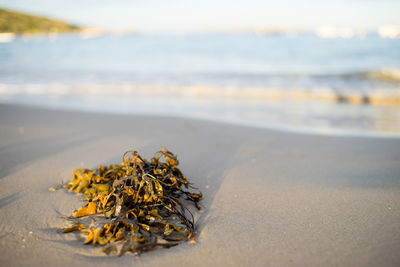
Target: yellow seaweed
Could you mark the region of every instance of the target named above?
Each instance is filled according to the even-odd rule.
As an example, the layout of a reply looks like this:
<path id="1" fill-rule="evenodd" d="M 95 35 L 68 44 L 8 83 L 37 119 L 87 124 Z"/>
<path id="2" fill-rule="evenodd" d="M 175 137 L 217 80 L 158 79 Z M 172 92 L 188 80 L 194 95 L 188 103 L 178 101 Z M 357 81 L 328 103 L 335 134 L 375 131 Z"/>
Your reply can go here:
<path id="1" fill-rule="evenodd" d="M 87 207 L 84 207 L 77 210 L 73 212 L 73 216 L 78 218 L 81 217 L 89 215 L 96 214 L 97 210 L 97 208 L 96 203 L 92 202 L 91 202 L 89 203 L 88 203 Z"/>
<path id="2" fill-rule="evenodd" d="M 176 156 L 165 148 L 157 152 L 150 162 L 143 158 L 135 151 L 129 151 L 124 154 L 120 165 L 115 164 L 106 166 L 101 165 L 96 169 L 90 169 L 78 168 L 73 171 L 72 178 L 69 183 L 60 187 L 85 195 L 86 205 L 72 213 L 75 218 L 80 218 L 89 215 L 95 215 L 90 226 L 85 226 L 82 219 L 78 219 L 75 225 L 66 228 L 61 232 L 66 233 L 78 230 L 86 236 L 84 243 L 88 244 L 105 246 L 103 250 L 107 254 L 119 251 L 120 255 L 129 251 L 135 254 L 159 247 L 169 248 L 183 241 L 195 242 L 195 235 L 194 218 L 188 208 L 184 206 L 181 197 L 193 203 L 196 208 L 200 209 L 198 203 L 202 197 L 201 192 L 193 193 L 188 190 L 191 186 L 178 167 L 179 162 Z M 106 222 L 102 224 L 97 222 L 97 216 L 103 217 Z M 121 248 L 116 247 L 122 244 Z"/>
<path id="3" fill-rule="evenodd" d="M 75 225 L 65 228 L 66 229 L 62 230 L 62 233 L 69 233 L 69 232 L 81 230 L 87 228 L 82 224 L 77 224 L 79 225 Z"/>

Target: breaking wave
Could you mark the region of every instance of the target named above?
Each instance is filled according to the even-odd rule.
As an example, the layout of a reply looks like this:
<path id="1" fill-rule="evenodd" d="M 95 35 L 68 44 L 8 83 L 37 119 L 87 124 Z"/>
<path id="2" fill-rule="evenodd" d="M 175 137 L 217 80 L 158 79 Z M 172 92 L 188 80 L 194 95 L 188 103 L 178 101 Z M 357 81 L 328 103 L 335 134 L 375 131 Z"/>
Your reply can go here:
<path id="1" fill-rule="evenodd" d="M 244 101 L 278 101 L 282 100 L 305 101 L 315 101 L 337 103 L 362 104 L 383 105 L 400 106 L 400 90 L 391 88 L 376 88 L 373 90 L 364 91 L 356 90 L 337 90 L 329 87 L 305 88 L 256 87 L 243 87 L 206 85 L 168 85 L 146 84 L 73 84 L 51 83 L 46 83 L 42 84 L 0 84 L 0 99 L 4 99 L 20 97 L 40 96 L 80 98 L 111 97 L 116 99 L 121 98 L 139 98 L 189 99 L 218 100 L 223 101 L 227 100 Z"/>
<path id="2" fill-rule="evenodd" d="M 363 76 L 368 79 L 372 80 L 383 81 L 398 83 L 400 83 L 400 68 L 382 68 L 380 69 L 363 73 Z"/>

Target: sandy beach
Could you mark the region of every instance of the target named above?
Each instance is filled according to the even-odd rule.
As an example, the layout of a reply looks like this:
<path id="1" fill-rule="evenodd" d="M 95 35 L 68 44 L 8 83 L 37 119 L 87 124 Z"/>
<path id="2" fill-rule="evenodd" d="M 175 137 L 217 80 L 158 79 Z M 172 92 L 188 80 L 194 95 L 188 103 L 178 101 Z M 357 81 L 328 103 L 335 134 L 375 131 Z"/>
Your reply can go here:
<path id="1" fill-rule="evenodd" d="M 187 119 L 150 116 L 115 115 L 49 110 L 0 104 L 0 261 L 2 266 L 66 266 L 71 265 L 94 266 L 329 266 L 400 266 L 400 139 L 306 135 Z M 119 257 L 105 257 L 100 248 L 85 246 L 77 235 L 59 233 L 59 229 L 68 224 L 62 217 L 81 207 L 82 199 L 64 189 L 52 193 L 48 188 L 70 179 L 72 170 L 80 166 L 92 168 L 101 164 L 118 163 L 126 150 L 133 149 L 149 158 L 164 145 L 179 156 L 181 170 L 203 192 L 204 198 L 201 203 L 204 212 L 196 214 L 198 235 L 196 244 L 187 243 L 168 249 L 158 249 L 137 257 L 129 254 Z"/>

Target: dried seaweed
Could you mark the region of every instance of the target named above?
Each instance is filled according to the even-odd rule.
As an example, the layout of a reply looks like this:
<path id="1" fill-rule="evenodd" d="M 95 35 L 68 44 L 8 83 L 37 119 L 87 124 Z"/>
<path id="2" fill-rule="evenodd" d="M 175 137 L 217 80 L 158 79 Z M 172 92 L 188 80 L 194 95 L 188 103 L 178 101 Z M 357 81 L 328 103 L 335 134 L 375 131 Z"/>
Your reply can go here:
<path id="1" fill-rule="evenodd" d="M 195 193 L 190 192 L 189 189 L 194 189 L 177 166 L 179 162 L 176 156 L 165 148 L 148 161 L 143 158 L 135 151 L 128 151 L 124 154 L 120 165 L 100 166 L 94 170 L 80 168 L 73 170 L 73 177 L 68 184 L 63 186 L 70 191 L 84 194 L 86 203 L 83 207 L 72 213 L 73 225 L 63 229 L 61 233 L 67 233 L 79 230 L 85 237 L 85 244 L 99 245 L 104 246 L 103 251 L 108 254 L 115 253 L 121 255 L 127 252 L 138 253 L 158 247 L 171 247 L 188 240 L 192 243 L 195 242 L 195 232 L 194 217 L 185 204 L 192 203 L 198 209 L 200 209 L 198 202 L 203 198 L 201 192 Z M 92 219 L 90 225 L 83 221 L 88 217 Z"/>

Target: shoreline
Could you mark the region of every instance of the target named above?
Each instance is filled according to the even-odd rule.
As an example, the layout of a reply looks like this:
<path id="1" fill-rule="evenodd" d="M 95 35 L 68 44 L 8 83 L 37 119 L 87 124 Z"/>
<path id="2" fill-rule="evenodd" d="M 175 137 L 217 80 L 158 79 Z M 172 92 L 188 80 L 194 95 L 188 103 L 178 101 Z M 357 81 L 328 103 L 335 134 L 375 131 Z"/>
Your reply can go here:
<path id="1" fill-rule="evenodd" d="M 2 248 L 0 258 L 5 265 L 14 266 L 85 264 L 89 266 L 130 265 L 148 266 L 160 265 L 226 265 L 241 266 L 245 265 L 344 266 L 398 266 L 400 245 L 400 140 L 396 138 L 343 137 L 302 134 L 217 123 L 195 119 L 171 118 L 147 115 L 121 115 L 52 110 L 0 104 L 0 244 Z M 61 235 L 57 230 L 66 225 L 61 215 L 69 214 L 81 204 L 79 198 L 63 190 L 51 192 L 47 188 L 69 179 L 73 169 L 82 166 L 90 168 L 119 161 L 124 151 L 134 149 L 148 158 L 163 145 L 178 155 L 181 170 L 204 194 L 201 204 L 205 211 L 197 215 L 198 240 L 196 244 L 185 244 L 169 249 L 162 249 L 143 254 L 139 258 L 128 255 L 121 257 L 104 257 L 99 248 L 88 248 L 74 235 Z"/>
<path id="2" fill-rule="evenodd" d="M 39 103 L 10 103 L 0 102 L 0 106 L 4 106 L 26 108 L 53 111 L 76 113 L 81 113 L 97 115 L 124 116 L 153 117 L 164 119 L 191 120 L 195 121 L 222 124 L 240 127 L 251 128 L 272 131 L 291 133 L 295 134 L 308 135 L 339 137 L 370 138 L 389 138 L 400 139 L 400 133 L 394 132 L 386 132 L 379 130 L 353 129 L 349 129 L 338 127 L 330 126 L 326 128 L 319 128 L 314 125 L 293 125 L 288 123 L 272 121 L 268 122 L 246 121 L 245 119 L 235 118 L 230 119 L 206 116 L 197 116 L 182 114 L 170 114 L 164 115 L 157 112 L 151 113 L 138 111 L 136 112 L 128 110 L 118 110 L 114 111 L 108 109 L 101 111 L 90 107 L 85 110 L 80 110 L 75 107 L 67 106 L 48 106 L 44 107 Z"/>
<path id="3" fill-rule="evenodd" d="M 298 125 L 275 121 L 263 122 L 251 120 L 249 121 L 244 118 L 226 118 L 214 116 L 215 117 L 205 116 L 193 116 L 193 114 L 170 114 L 164 115 L 157 111 L 153 113 L 144 111 L 122 110 L 112 110 L 108 108 L 101 110 L 93 108 L 90 104 L 88 109 L 78 109 L 74 106 L 41 106 L 41 103 L 31 103 L 23 102 L 19 103 L 9 102 L 0 102 L 0 106 L 18 107 L 23 108 L 43 110 L 59 112 L 79 113 L 110 116 L 126 116 L 149 117 L 154 117 L 162 119 L 184 120 L 213 123 L 263 130 L 290 133 L 294 134 L 339 137 L 370 138 L 389 138 L 400 139 L 400 132 L 390 131 L 359 129 L 347 129 L 342 126 L 328 126 L 324 128 L 313 125 Z"/>

